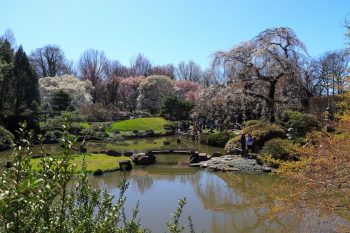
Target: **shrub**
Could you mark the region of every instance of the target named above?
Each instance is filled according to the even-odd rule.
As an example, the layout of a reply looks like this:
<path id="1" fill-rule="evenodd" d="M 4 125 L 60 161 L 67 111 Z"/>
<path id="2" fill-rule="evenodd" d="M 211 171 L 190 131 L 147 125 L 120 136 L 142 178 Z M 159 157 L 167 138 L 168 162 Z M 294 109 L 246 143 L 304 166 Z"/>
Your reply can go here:
<path id="1" fill-rule="evenodd" d="M 69 129 L 69 132 L 74 134 L 76 135 L 80 133 L 83 129 L 82 125 L 79 123 L 74 123 L 76 122 L 72 123 Z"/>
<path id="2" fill-rule="evenodd" d="M 225 147 L 225 151 L 229 154 L 234 152 L 235 148 L 239 148 L 241 147 L 240 142 L 240 138 L 242 133 L 246 134 L 251 133 L 254 141 L 254 147 L 258 150 L 262 148 L 265 142 L 273 138 L 283 138 L 285 137 L 285 133 L 284 129 L 280 126 L 276 124 L 266 124 L 262 122 L 260 122 L 260 123 L 243 128 L 238 135 L 233 138 L 226 143 Z"/>
<path id="3" fill-rule="evenodd" d="M 177 126 L 177 123 L 173 122 L 165 124 L 163 128 L 166 130 L 176 130 Z"/>
<path id="4" fill-rule="evenodd" d="M 309 132 L 314 129 L 318 129 L 321 127 L 320 126 L 319 122 L 315 116 L 308 114 L 304 114 L 299 112 L 287 110 L 285 113 L 286 115 L 286 119 L 283 123 L 285 127 L 290 127 L 292 126 L 295 131 L 295 136 L 299 137 L 303 137 L 304 136 Z"/>
<path id="5" fill-rule="evenodd" d="M 216 146 L 220 147 L 224 147 L 229 140 L 230 139 L 230 135 L 228 131 L 223 131 L 215 133 L 210 133 L 208 136 L 208 145 Z"/>
<path id="6" fill-rule="evenodd" d="M 56 135 L 54 131 L 48 131 L 44 134 L 43 138 L 43 142 L 46 143 L 54 143 L 58 142 L 58 137 Z"/>
<path id="7" fill-rule="evenodd" d="M 63 122 L 62 117 L 58 116 L 54 117 L 50 119 L 47 119 L 47 121 L 40 124 L 41 130 L 44 131 L 52 131 L 58 129 L 56 130 L 61 130 L 62 128 Z"/>
<path id="8" fill-rule="evenodd" d="M 9 149 L 14 142 L 14 137 L 12 133 L 6 129 L 4 127 L 0 126 L 0 151 L 3 150 Z"/>
<path id="9" fill-rule="evenodd" d="M 266 142 L 263 147 L 261 151 L 262 156 L 263 155 L 271 155 L 273 159 L 282 160 L 286 161 L 287 160 L 291 160 L 295 154 L 296 150 L 294 148 L 294 144 L 289 140 L 279 138 L 275 138 Z"/>
<path id="10" fill-rule="evenodd" d="M 84 115 L 89 122 L 99 122 L 112 121 L 118 115 L 119 111 L 115 106 L 110 106 L 106 107 L 99 103 L 95 103 L 97 104 L 88 104 L 83 106 L 80 110 L 81 114 Z"/>
<path id="11" fill-rule="evenodd" d="M 258 120 L 249 120 L 245 122 L 244 121 L 244 126 L 247 127 L 259 124 L 262 124 L 262 121 Z"/>
<path id="12" fill-rule="evenodd" d="M 85 136 L 89 136 L 93 135 L 95 131 L 94 130 L 93 128 L 85 128 L 87 129 L 82 129 L 80 133 L 81 135 Z"/>

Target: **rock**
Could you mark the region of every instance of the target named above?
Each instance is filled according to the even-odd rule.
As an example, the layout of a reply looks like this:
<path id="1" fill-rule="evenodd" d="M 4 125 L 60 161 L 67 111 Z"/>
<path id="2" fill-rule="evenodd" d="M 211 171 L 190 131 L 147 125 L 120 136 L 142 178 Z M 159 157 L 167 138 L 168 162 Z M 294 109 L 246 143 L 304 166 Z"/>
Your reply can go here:
<path id="1" fill-rule="evenodd" d="M 263 166 L 262 167 L 262 171 L 265 172 L 271 172 L 271 168 L 265 165 Z"/>
<path id="2" fill-rule="evenodd" d="M 220 157 L 223 155 L 219 152 L 214 152 L 213 154 L 209 156 L 209 159 L 216 157 Z"/>
<path id="3" fill-rule="evenodd" d="M 189 166 L 192 167 L 200 167 L 200 163 L 190 163 Z"/>
<path id="4" fill-rule="evenodd" d="M 129 157 L 133 155 L 133 152 L 130 151 L 122 153 L 125 155 L 123 156 L 128 156 Z"/>
<path id="5" fill-rule="evenodd" d="M 140 165 L 149 165 L 155 163 L 155 156 L 151 153 L 140 153 L 136 154 L 133 154 L 131 157 L 131 158 L 135 164 Z"/>
<path id="6" fill-rule="evenodd" d="M 194 154 L 196 155 L 191 155 L 190 159 L 190 163 L 198 163 L 203 161 L 207 161 L 208 159 L 206 154 L 201 154 L 203 155 Z"/>
<path id="7" fill-rule="evenodd" d="M 117 151 L 112 150 L 108 150 L 106 153 L 107 155 L 117 157 L 117 156 L 121 156 L 121 153 Z"/>
<path id="8" fill-rule="evenodd" d="M 10 168 L 14 166 L 13 165 L 11 161 L 7 161 L 5 166 L 6 168 Z"/>
<path id="9" fill-rule="evenodd" d="M 103 175 L 103 171 L 100 169 L 98 169 L 94 171 L 93 174 L 95 176 L 99 176 Z"/>
<path id="10" fill-rule="evenodd" d="M 87 148 L 81 147 L 80 146 L 78 152 L 81 153 L 86 153 L 87 152 Z"/>
<path id="11" fill-rule="evenodd" d="M 132 165 L 130 160 L 123 160 L 119 162 L 120 171 L 121 170 L 128 171 L 132 169 Z"/>

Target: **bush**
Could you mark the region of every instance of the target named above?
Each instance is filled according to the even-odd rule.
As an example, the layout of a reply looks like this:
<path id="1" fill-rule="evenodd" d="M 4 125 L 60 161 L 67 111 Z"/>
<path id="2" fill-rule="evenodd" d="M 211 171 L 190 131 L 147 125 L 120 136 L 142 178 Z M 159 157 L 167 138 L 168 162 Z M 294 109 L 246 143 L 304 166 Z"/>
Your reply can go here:
<path id="1" fill-rule="evenodd" d="M 230 135 L 228 131 L 221 131 L 223 132 L 212 133 L 208 135 L 208 145 L 216 146 L 220 147 L 224 147 L 229 140 L 230 139 Z"/>
<path id="2" fill-rule="evenodd" d="M 43 142 L 46 143 L 57 143 L 59 141 L 58 132 L 52 131 L 48 131 L 44 134 L 43 138 Z"/>
<path id="3" fill-rule="evenodd" d="M 168 130 L 171 131 L 169 130 L 175 131 L 177 127 L 177 123 L 176 122 L 173 122 L 165 124 L 163 128 L 166 130 Z"/>
<path id="4" fill-rule="evenodd" d="M 106 107 L 99 103 L 95 104 L 88 104 L 83 106 L 80 110 L 81 114 L 84 115 L 89 122 L 102 122 L 115 120 L 117 118 L 119 111 L 115 106 L 110 106 Z"/>
<path id="5" fill-rule="evenodd" d="M 247 127 L 259 124 L 262 124 L 262 121 L 258 120 L 249 120 L 245 122 L 244 121 L 244 126 Z"/>
<path id="6" fill-rule="evenodd" d="M 320 126 L 319 122 L 315 116 L 308 114 L 304 114 L 299 112 L 293 111 L 287 110 L 289 111 L 285 111 L 286 116 L 284 117 L 286 118 L 283 124 L 286 127 L 292 127 L 295 131 L 295 136 L 299 137 L 303 137 L 309 132 L 314 129 L 318 129 L 321 127 Z"/>
<path id="7" fill-rule="evenodd" d="M 9 149 L 14 142 L 14 137 L 12 133 L 6 129 L 4 127 L 0 126 L 0 151 L 3 150 Z"/>
<path id="8" fill-rule="evenodd" d="M 289 140 L 279 138 L 275 138 L 266 142 L 263 147 L 261 151 L 262 156 L 263 155 L 270 155 L 274 159 L 286 161 L 287 160 L 291 160 L 295 154 L 293 154 L 297 151 L 294 149 L 294 144 Z"/>
<path id="9" fill-rule="evenodd" d="M 54 117 L 50 119 L 47 119 L 47 121 L 40 124 L 40 127 L 41 131 L 46 131 L 61 130 L 62 128 L 63 122 L 62 117 L 58 116 Z"/>
<path id="10" fill-rule="evenodd" d="M 83 127 L 79 124 L 81 123 L 77 123 L 75 122 L 71 124 L 69 130 L 69 132 L 76 135 L 80 133 L 83 129 Z"/>
<path id="11" fill-rule="evenodd" d="M 243 128 L 238 135 L 233 138 L 226 143 L 225 147 L 225 151 L 229 154 L 235 152 L 235 148 L 239 148 L 241 147 L 240 142 L 240 138 L 242 133 L 246 134 L 251 133 L 254 141 L 254 147 L 258 150 L 262 148 L 265 142 L 274 138 L 282 138 L 286 137 L 284 129 L 280 126 L 276 124 L 271 124 L 260 122 L 260 123 Z"/>

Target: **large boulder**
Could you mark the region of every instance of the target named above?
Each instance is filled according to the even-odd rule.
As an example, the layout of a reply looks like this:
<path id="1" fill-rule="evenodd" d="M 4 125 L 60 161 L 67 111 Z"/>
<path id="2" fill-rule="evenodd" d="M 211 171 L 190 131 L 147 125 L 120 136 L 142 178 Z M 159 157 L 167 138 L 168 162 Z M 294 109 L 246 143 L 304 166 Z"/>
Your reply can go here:
<path id="1" fill-rule="evenodd" d="M 153 154 L 149 153 L 138 153 L 140 154 L 135 154 L 131 156 L 131 158 L 135 164 L 140 165 L 147 165 L 154 164 L 155 162 L 155 156 Z"/>

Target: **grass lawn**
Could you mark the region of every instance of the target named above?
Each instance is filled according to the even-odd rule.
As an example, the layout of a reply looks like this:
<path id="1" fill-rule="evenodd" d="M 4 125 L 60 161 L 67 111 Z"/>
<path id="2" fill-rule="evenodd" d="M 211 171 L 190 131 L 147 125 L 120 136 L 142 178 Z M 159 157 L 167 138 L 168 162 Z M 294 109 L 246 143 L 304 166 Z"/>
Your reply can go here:
<path id="1" fill-rule="evenodd" d="M 163 142 L 166 141 L 166 138 L 159 138 L 155 139 L 147 139 L 129 140 L 121 142 L 111 143 L 110 143 L 106 145 L 106 149 L 109 149 L 123 152 L 126 151 L 143 152 L 149 150 L 159 149 L 164 148 Z"/>
<path id="2" fill-rule="evenodd" d="M 113 169 L 119 168 L 119 161 L 126 160 L 130 160 L 130 158 L 128 157 L 123 156 L 117 157 L 110 156 L 103 154 L 86 154 L 85 159 L 85 163 L 86 161 L 87 168 L 86 168 L 88 172 L 93 172 L 98 169 L 104 170 Z M 72 159 L 70 161 L 71 164 L 75 164 L 77 165 L 76 172 L 82 171 L 81 170 L 81 168 L 83 156 L 81 155 L 72 155 Z M 41 160 L 41 158 L 36 158 L 31 160 L 31 163 L 34 170 L 38 170 L 38 166 Z"/>
<path id="3" fill-rule="evenodd" d="M 169 123 L 168 121 L 163 118 L 159 117 L 150 117 L 148 118 L 141 118 L 126 120 L 118 122 L 116 122 L 111 125 L 111 129 L 114 130 L 124 131 L 141 130 L 159 130 L 163 129 L 164 126 Z"/>

